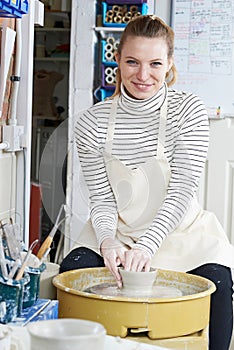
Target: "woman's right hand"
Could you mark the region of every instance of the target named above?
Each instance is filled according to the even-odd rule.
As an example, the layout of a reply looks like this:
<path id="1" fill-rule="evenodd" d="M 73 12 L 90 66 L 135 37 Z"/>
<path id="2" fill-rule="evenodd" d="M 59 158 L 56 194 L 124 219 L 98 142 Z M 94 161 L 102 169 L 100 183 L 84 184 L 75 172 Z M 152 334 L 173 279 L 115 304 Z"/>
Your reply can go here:
<path id="1" fill-rule="evenodd" d="M 107 238 L 103 240 L 103 241 L 100 248 L 104 261 L 105 265 L 113 275 L 115 278 L 119 287 L 121 288 L 122 284 L 121 277 L 118 271 L 118 266 L 123 265 L 124 267 L 125 261 L 125 253 L 127 250 L 127 248 L 121 245 L 119 242 L 112 238 Z"/>

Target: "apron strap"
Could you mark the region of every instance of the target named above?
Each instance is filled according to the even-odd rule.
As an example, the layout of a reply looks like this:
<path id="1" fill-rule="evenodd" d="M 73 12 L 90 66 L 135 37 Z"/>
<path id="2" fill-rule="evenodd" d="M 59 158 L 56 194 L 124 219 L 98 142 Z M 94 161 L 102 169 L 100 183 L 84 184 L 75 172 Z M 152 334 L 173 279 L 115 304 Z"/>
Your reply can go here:
<path id="1" fill-rule="evenodd" d="M 109 118 L 107 128 L 107 133 L 105 147 L 105 151 L 111 155 L 113 142 L 115 127 L 115 121 L 116 117 L 117 109 L 118 96 L 115 96 L 112 101 L 111 106 Z"/>

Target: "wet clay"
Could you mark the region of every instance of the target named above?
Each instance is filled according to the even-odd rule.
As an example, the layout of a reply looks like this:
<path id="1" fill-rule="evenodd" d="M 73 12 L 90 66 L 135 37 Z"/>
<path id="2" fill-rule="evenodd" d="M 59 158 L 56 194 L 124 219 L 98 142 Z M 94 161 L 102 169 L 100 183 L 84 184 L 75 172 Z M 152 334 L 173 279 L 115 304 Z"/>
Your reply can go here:
<path id="1" fill-rule="evenodd" d="M 179 297 L 183 295 L 182 291 L 175 287 L 171 286 L 154 285 L 151 289 L 146 291 L 140 290 L 130 290 L 123 288 L 118 288 L 117 284 L 113 283 L 101 283 L 103 284 L 96 285 L 89 288 L 84 291 L 86 292 L 104 296 L 127 297 L 135 297 L 166 298 L 170 298 Z"/>
<path id="2" fill-rule="evenodd" d="M 119 268 L 119 272 L 121 276 L 122 279 L 123 289 L 127 293 L 133 291 L 135 295 L 136 291 L 138 293 L 136 294 L 143 293 L 150 293 L 155 281 L 157 274 L 157 270 L 152 268 L 148 272 L 142 271 L 129 271 L 122 268 Z"/>

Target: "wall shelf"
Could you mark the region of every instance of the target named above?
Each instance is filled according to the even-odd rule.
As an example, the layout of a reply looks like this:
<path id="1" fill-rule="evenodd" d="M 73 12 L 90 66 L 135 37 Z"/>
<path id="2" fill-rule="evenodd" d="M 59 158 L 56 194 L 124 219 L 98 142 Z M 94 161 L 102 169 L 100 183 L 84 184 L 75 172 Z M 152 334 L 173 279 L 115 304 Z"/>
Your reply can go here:
<path id="1" fill-rule="evenodd" d="M 70 32 L 70 28 L 66 28 L 50 27 L 41 27 L 43 28 L 36 27 L 35 30 L 37 32 Z"/>
<path id="2" fill-rule="evenodd" d="M 69 57 L 35 57 L 34 60 L 40 62 L 38 61 L 50 62 L 54 61 L 63 62 L 69 62 Z"/>
<path id="3" fill-rule="evenodd" d="M 102 38 L 106 38 L 106 36 L 110 33 L 119 33 L 124 32 L 122 31 L 126 28 L 124 27 L 95 27 L 93 28 L 95 32 L 100 33 L 100 34 Z"/>

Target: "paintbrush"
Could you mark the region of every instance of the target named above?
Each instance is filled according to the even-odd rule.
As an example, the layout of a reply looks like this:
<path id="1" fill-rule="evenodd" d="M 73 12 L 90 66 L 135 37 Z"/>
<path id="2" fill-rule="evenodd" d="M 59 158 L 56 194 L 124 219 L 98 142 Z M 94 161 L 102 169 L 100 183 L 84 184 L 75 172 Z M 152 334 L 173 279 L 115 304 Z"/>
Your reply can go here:
<path id="1" fill-rule="evenodd" d="M 54 237 L 56 233 L 58 228 L 63 220 L 59 221 L 62 211 L 64 208 L 64 203 L 60 208 L 56 221 L 54 226 L 47 237 L 42 244 L 37 254 L 37 257 L 40 259 L 42 259 L 45 255 L 46 252 L 48 252 L 48 248 L 49 250 L 52 243 Z"/>
<path id="2" fill-rule="evenodd" d="M 22 265 L 19 270 L 16 276 L 15 280 L 20 280 L 22 278 L 26 267 L 29 259 L 31 255 L 33 249 L 36 245 L 38 243 L 38 239 L 36 240 L 31 244 L 23 261 Z"/>
<path id="3" fill-rule="evenodd" d="M 8 274 L 6 261 L 4 251 L 2 240 L 2 238 L 0 235 L 0 261 L 1 271 L 4 278 L 8 278 Z"/>

